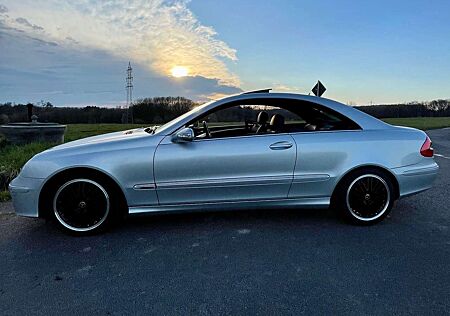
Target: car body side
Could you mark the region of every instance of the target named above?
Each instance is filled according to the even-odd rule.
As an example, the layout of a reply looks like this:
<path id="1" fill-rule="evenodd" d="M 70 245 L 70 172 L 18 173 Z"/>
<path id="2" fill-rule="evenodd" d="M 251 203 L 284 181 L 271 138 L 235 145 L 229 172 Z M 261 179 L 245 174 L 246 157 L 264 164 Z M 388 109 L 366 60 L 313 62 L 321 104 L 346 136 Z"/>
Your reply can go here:
<path id="1" fill-rule="evenodd" d="M 111 178 L 123 192 L 128 206 L 131 213 L 151 211 L 167 211 L 172 209 L 160 206 L 157 183 L 155 179 L 155 154 L 158 154 L 158 147 L 170 142 L 172 134 L 196 117 L 226 103 L 254 98 L 292 98 L 323 105 L 336 111 L 351 119 L 361 126 L 361 130 L 318 131 L 291 133 L 285 135 L 295 142 L 295 161 L 289 181 L 290 188 L 286 197 L 280 200 L 280 205 L 327 207 L 338 183 L 347 174 L 358 168 L 370 166 L 383 169 L 394 179 L 398 189 L 397 196 L 402 197 L 429 189 L 437 173 L 438 167 L 433 158 L 422 157 L 419 151 L 426 138 L 426 134 L 420 130 L 392 126 L 355 109 L 328 99 L 292 94 L 265 93 L 233 96 L 200 107 L 193 112 L 164 126 L 152 136 L 141 129 L 126 133 L 120 132 L 92 137 L 58 146 L 35 156 L 24 166 L 18 177 L 11 182 L 10 188 L 16 213 L 25 216 L 36 217 L 40 216 L 39 205 L 40 193 L 45 184 L 54 176 L 66 170 L 77 168 L 93 169 L 103 173 Z M 233 203 L 233 208 L 246 207 L 247 203 Z M 191 204 L 191 208 L 206 208 L 214 206 L 210 204 L 202 207 Z M 227 151 L 231 148 L 222 148 Z"/>
<path id="2" fill-rule="evenodd" d="M 61 145 L 37 155 L 24 166 L 18 177 L 11 182 L 10 187 L 16 213 L 20 215 L 35 217 L 39 216 L 39 199 L 40 193 L 45 184 L 54 176 L 69 169 L 92 169 L 103 173 L 112 179 L 124 193 L 128 205 L 151 204 L 159 204 L 155 190 L 137 190 L 134 186 L 145 185 L 155 187 L 153 177 L 153 161 L 155 149 L 164 136 L 153 137 L 143 131 L 138 131 L 122 139 L 122 132 L 108 134 L 100 139 L 96 137 L 88 138 L 76 145 L 68 147 Z"/>
<path id="3" fill-rule="evenodd" d="M 421 157 L 419 150 L 426 137 L 424 132 L 400 128 L 393 128 L 384 130 L 369 130 L 299 133 L 293 135 L 297 145 L 297 159 L 292 187 L 289 194 L 290 198 L 322 196 L 330 198 L 336 186 L 345 175 L 358 168 L 369 167 L 374 167 L 382 169 L 394 177 L 399 190 L 397 194 L 400 198 L 430 188 L 438 169 L 437 165 L 432 158 Z"/>

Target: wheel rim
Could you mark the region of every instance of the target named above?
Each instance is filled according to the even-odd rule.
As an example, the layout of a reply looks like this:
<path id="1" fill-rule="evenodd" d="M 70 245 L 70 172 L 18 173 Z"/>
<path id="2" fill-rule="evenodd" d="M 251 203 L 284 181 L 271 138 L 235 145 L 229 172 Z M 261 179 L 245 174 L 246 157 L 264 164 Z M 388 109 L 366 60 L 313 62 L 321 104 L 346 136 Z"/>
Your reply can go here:
<path id="1" fill-rule="evenodd" d="M 53 207 L 54 213 L 58 221 L 65 227 L 71 230 L 80 232 L 93 230 L 101 225 L 106 219 L 109 213 L 110 206 L 109 197 L 106 191 L 101 185 L 94 181 L 87 179 L 74 179 L 61 186 L 56 193 L 53 202 Z"/>
<path id="2" fill-rule="evenodd" d="M 369 221 L 377 219 L 385 213 L 388 208 L 390 201 L 390 190 L 388 185 L 384 179 L 379 176 L 372 174 L 366 174 L 368 175 L 363 175 L 353 180 L 348 189 L 346 199 L 348 209 L 353 216 L 362 221 Z"/>

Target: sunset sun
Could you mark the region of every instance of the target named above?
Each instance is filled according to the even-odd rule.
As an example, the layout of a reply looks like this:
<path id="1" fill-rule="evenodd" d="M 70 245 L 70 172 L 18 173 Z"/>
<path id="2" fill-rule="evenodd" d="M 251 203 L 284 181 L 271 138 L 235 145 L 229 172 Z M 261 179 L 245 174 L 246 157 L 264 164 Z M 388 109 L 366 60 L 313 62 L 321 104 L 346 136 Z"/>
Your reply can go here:
<path id="1" fill-rule="evenodd" d="M 188 68 L 183 66 L 174 66 L 171 70 L 171 72 L 172 76 L 177 78 L 182 77 L 184 77 L 188 75 Z"/>

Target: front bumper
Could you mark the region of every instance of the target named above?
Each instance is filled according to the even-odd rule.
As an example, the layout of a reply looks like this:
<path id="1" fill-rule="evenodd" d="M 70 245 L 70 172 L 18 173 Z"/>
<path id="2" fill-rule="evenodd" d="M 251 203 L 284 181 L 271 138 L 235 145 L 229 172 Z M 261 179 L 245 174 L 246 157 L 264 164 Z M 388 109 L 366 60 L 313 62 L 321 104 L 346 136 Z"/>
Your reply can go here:
<path id="1" fill-rule="evenodd" d="M 44 179 L 29 178 L 23 177 L 19 176 L 12 180 L 9 186 L 9 191 L 10 191 L 15 212 L 18 215 L 30 217 L 38 217 L 39 192 L 44 180 Z"/>
<path id="2" fill-rule="evenodd" d="M 424 191 L 431 188 L 433 183 L 436 178 L 438 174 L 439 167 L 434 160 L 430 160 L 423 163 L 421 163 L 403 167 L 393 169 L 399 184 L 400 192 L 400 197 L 404 197 Z"/>

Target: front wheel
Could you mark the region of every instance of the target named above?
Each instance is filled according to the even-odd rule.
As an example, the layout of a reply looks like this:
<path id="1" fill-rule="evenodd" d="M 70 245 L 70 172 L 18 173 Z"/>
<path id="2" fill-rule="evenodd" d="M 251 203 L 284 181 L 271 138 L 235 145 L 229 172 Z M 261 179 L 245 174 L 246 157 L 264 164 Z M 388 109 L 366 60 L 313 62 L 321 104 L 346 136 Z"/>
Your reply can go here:
<path id="1" fill-rule="evenodd" d="M 104 230 L 111 222 L 115 214 L 115 207 L 114 194 L 107 186 L 98 181 L 86 178 L 75 178 L 61 183 L 57 189 L 53 199 L 53 213 L 60 227 L 67 232 L 77 235 L 85 235 L 99 232 Z"/>
<path id="2" fill-rule="evenodd" d="M 385 173 L 376 169 L 369 169 L 367 170 L 360 170 L 355 172 L 343 179 L 338 188 L 335 196 L 336 206 L 341 212 L 344 218 L 352 223 L 360 225 L 370 225 L 381 221 L 388 215 L 392 208 L 395 198 L 393 183 Z"/>

